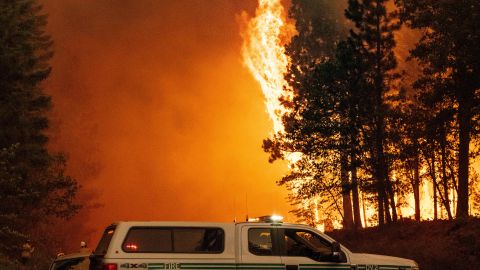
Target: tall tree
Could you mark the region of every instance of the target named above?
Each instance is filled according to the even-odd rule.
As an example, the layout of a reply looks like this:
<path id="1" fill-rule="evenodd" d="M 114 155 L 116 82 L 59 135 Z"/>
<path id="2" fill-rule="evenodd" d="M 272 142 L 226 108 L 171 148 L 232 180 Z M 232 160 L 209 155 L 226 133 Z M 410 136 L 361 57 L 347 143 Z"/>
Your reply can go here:
<path id="1" fill-rule="evenodd" d="M 456 115 L 459 134 L 458 149 L 458 185 L 457 218 L 466 218 L 469 213 L 469 177 L 470 145 L 472 136 L 479 127 L 476 118 L 479 114 L 479 99 L 478 90 L 480 86 L 480 31 L 480 2 L 476 0 L 397 0 L 397 5 L 402 8 L 403 19 L 414 29 L 424 29 L 424 33 L 420 41 L 412 52 L 412 56 L 421 63 L 423 70 L 423 77 L 419 80 L 419 85 L 427 83 L 433 85 L 433 90 L 444 97 L 453 99 L 452 105 Z"/>
<path id="2" fill-rule="evenodd" d="M 298 162 L 294 171 L 279 183 L 283 184 L 296 183 L 292 186 L 296 191 L 298 199 L 316 197 L 331 197 L 335 208 L 341 208 L 340 212 L 345 227 L 352 228 L 354 223 L 353 219 L 350 183 L 348 173 L 348 156 L 337 151 L 331 141 L 323 139 L 337 134 L 325 120 L 333 113 L 326 93 L 323 89 L 325 74 L 331 72 L 324 68 L 326 64 L 334 55 L 338 41 L 345 37 L 348 32 L 341 15 L 342 5 L 339 1 L 317 0 L 293 0 L 289 14 L 296 22 L 297 35 L 293 37 L 291 42 L 287 47 L 287 53 L 292 61 L 286 78 L 289 82 L 294 92 L 293 102 L 284 104 L 291 109 L 292 113 L 285 116 L 284 122 L 286 129 L 284 134 L 278 134 L 264 142 L 264 149 L 271 154 L 271 160 L 282 157 L 282 153 L 302 152 L 302 160 Z M 336 188 L 340 188 L 342 196 L 342 207 L 338 207 L 336 200 L 337 193 Z M 337 183 L 331 191 L 332 183 Z M 316 135 L 322 134 L 321 139 Z"/>
<path id="3" fill-rule="evenodd" d="M 361 90 L 368 84 L 365 80 L 364 60 L 361 56 L 361 44 L 351 37 L 350 37 L 340 43 L 337 47 L 332 69 L 335 73 L 330 75 L 332 79 L 325 87 L 331 94 L 330 102 L 335 105 L 336 117 L 328 121 L 339 122 L 335 125 L 338 130 L 339 135 L 336 142 L 337 150 L 344 156 L 348 157 L 348 164 L 350 179 L 348 191 L 351 191 L 354 222 L 355 228 L 362 228 L 360 212 L 359 193 L 359 183 L 358 170 L 364 165 L 363 152 L 365 151 L 363 133 L 363 126 L 365 123 L 365 119 L 368 114 L 368 107 L 363 105 L 368 102 Z M 324 82 L 329 82 L 325 78 Z"/>
<path id="4" fill-rule="evenodd" d="M 411 186 L 408 189 L 409 193 L 413 192 L 414 200 L 415 220 L 420 221 L 421 214 L 420 211 L 420 191 L 421 179 L 420 170 L 423 165 L 422 160 L 421 151 L 424 135 L 424 121 L 425 116 L 415 103 L 410 100 L 404 99 L 404 103 L 399 106 L 395 110 L 394 116 L 395 120 L 394 136 L 395 136 L 394 143 L 396 151 L 395 157 L 396 161 L 396 168 L 394 168 L 397 176 L 402 175 L 408 184 L 402 186 Z"/>
<path id="5" fill-rule="evenodd" d="M 10 233 L 1 235 L 2 244 L 5 237 L 16 235 L 28 235 L 34 225 L 51 216 L 70 217 L 79 207 L 73 202 L 78 186 L 75 180 L 65 174 L 65 160 L 61 154 L 50 153 L 47 148 L 48 139 L 44 132 L 48 127 L 48 120 L 45 114 L 51 106 L 51 98 L 43 92 L 41 84 L 49 75 L 51 69 L 48 62 L 53 53 L 51 49 L 52 41 L 44 30 L 47 20 L 46 16 L 41 14 L 41 8 L 34 0 L 0 1 L 0 147 L 1 151 L 0 160 L 0 214 L 1 229 Z M 0 246 L 0 250 L 6 251 L 4 246 Z"/>
<path id="6" fill-rule="evenodd" d="M 423 156 L 429 171 L 429 175 L 434 187 L 434 196 L 439 196 L 441 203 L 445 209 L 448 219 L 452 219 L 453 217 L 450 205 L 450 198 L 449 193 L 454 185 L 453 172 L 446 169 L 453 168 L 452 163 L 454 158 L 452 154 L 454 147 L 454 142 L 458 136 L 454 126 L 455 121 L 454 116 L 454 111 L 451 105 L 453 100 L 445 98 L 434 91 L 435 85 L 423 80 L 419 80 L 414 85 L 416 96 L 416 109 L 415 114 L 422 115 L 423 131 L 423 142 L 421 146 Z"/>
<path id="7" fill-rule="evenodd" d="M 389 207 L 393 215 L 393 220 L 396 220 L 396 211 L 394 191 L 389 176 L 390 172 L 386 146 L 386 124 L 389 108 L 387 101 L 388 95 L 399 75 L 394 72 L 397 64 L 393 49 L 395 48 L 394 32 L 401 26 L 396 18 L 396 13 L 387 11 L 386 0 L 349 0 L 347 9 L 345 13 L 346 17 L 354 23 L 355 27 L 351 32 L 351 38 L 361 45 L 360 52 L 364 60 L 366 81 L 370 83 L 363 88 L 364 94 L 370 98 L 370 102 L 363 105 L 371 106 L 372 114 L 367 132 L 370 137 L 366 139 L 371 142 L 370 147 L 370 153 L 373 173 L 376 182 L 378 210 L 378 220 L 380 225 L 391 220 Z"/>

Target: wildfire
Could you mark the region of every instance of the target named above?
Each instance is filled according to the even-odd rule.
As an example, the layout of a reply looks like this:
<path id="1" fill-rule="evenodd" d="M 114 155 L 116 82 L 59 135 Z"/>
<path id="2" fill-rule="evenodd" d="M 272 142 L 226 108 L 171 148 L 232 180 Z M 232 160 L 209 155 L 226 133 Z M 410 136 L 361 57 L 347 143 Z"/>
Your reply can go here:
<path id="1" fill-rule="evenodd" d="M 273 133 L 280 133 L 285 130 L 282 120 L 284 114 L 288 113 L 288 109 L 283 106 L 280 100 L 290 100 L 292 95 L 292 90 L 285 78 L 290 61 L 286 51 L 285 47 L 295 32 L 295 26 L 287 21 L 285 11 L 280 0 L 258 0 L 258 5 L 254 18 L 247 18 L 247 14 L 242 14 L 246 22 L 245 29 L 242 34 L 243 39 L 242 54 L 244 63 L 260 85 L 265 98 L 266 110 L 273 123 Z M 433 214 L 431 198 L 431 186 L 424 182 L 421 187 L 421 193 L 422 219 L 428 219 L 433 218 Z M 366 226 L 375 225 L 375 221 L 371 221 L 374 217 L 376 212 L 375 208 L 367 202 L 362 194 L 361 206 L 362 223 Z M 395 198 L 407 203 L 399 208 L 400 215 L 404 217 L 414 217 L 414 206 L 413 194 L 409 194 L 406 198 Z M 320 223 L 322 218 L 318 210 L 318 201 L 316 197 L 312 199 L 303 201 L 300 206 L 308 210 L 312 204 L 316 221 Z M 301 153 L 283 153 L 286 159 L 292 167 L 301 157 Z M 340 222 L 333 227 L 341 227 Z M 296 192 L 294 187 L 291 192 Z M 319 224 L 320 229 L 324 226 Z"/>
<path id="2" fill-rule="evenodd" d="M 284 78 L 289 63 L 289 59 L 285 52 L 284 44 L 289 40 L 288 32 L 293 26 L 287 23 L 283 6 L 279 0 L 260 0 L 255 17 L 249 20 L 246 30 L 243 34 L 243 45 L 242 50 L 244 62 L 254 77 L 259 83 L 263 92 L 268 113 L 273 123 L 274 132 L 282 132 L 284 128 L 281 117 L 287 112 L 286 108 L 280 103 L 280 98 L 288 98 L 290 95 L 290 87 Z"/>
<path id="3" fill-rule="evenodd" d="M 260 85 L 265 98 L 265 103 L 267 111 L 273 123 L 273 133 L 284 132 L 284 126 L 282 120 L 282 116 L 289 111 L 281 104 L 280 100 L 289 100 L 291 97 L 291 88 L 285 78 L 290 60 L 286 53 L 285 45 L 295 33 L 295 26 L 287 21 L 284 9 L 280 0 L 259 0 L 255 16 L 248 21 L 246 29 L 242 35 L 244 41 L 242 49 L 243 61 Z M 301 158 L 301 153 L 284 153 L 284 156 L 291 166 Z M 311 204 L 317 205 L 317 201 L 314 199 L 304 201 L 302 207 L 307 208 Z M 317 206 L 314 209 L 316 222 L 320 220 Z M 295 192 L 295 188 L 291 191 Z"/>

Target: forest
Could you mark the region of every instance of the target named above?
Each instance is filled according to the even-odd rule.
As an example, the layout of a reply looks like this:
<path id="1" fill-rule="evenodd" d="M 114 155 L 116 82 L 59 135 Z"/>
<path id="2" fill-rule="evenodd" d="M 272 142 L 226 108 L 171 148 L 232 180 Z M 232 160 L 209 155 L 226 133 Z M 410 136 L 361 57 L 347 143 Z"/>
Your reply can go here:
<path id="1" fill-rule="evenodd" d="M 44 92 L 42 82 L 49 76 L 51 69 L 48 61 L 53 55 L 52 40 L 45 32 L 44 28 L 47 22 L 47 16 L 42 13 L 39 4 L 32 0 L 23 1 L 0 1 L 0 152 L 0 269 L 8 269 L 19 257 L 22 245 L 27 241 L 35 239 L 36 251 L 39 255 L 35 258 L 38 269 L 45 268 L 50 261 L 51 245 L 54 241 L 46 241 L 53 230 L 53 225 L 76 214 L 81 206 L 74 200 L 80 184 L 66 173 L 66 158 L 64 154 L 51 151 L 47 148 L 48 138 L 46 131 L 49 126 L 48 112 L 51 107 L 51 97 Z"/>
<path id="2" fill-rule="evenodd" d="M 456 1 L 446 0 L 395 0 L 302 1 L 294 0 L 288 13 L 297 31 L 285 48 L 290 61 L 285 79 L 289 84 L 280 100 L 285 112 L 281 115 L 284 128 L 263 141 L 263 148 L 270 156 L 270 162 L 284 158 L 290 161 L 290 172 L 277 182 L 290 190 L 290 199 L 300 220 L 315 226 L 323 224 L 330 229 L 332 221 L 338 221 L 339 227 L 351 229 L 395 223 L 405 219 L 423 220 L 462 219 L 480 214 L 480 192 L 478 174 L 475 169 L 478 165 L 480 76 L 480 21 L 480 2 L 473 0 Z M 430 215 L 422 211 L 426 207 L 432 210 Z M 292 153 L 300 158 L 291 161 Z"/>
<path id="3" fill-rule="evenodd" d="M 412 258 L 424 266 L 452 269 L 459 266 L 480 265 L 478 241 L 480 206 L 479 154 L 480 150 L 480 0 L 291 0 L 288 4 L 288 19 L 295 29 L 285 45 L 286 58 L 278 59 L 279 66 L 288 61 L 284 78 L 287 83 L 279 100 L 280 107 L 274 113 L 281 118 L 273 134 L 263 141 L 263 150 L 268 153 L 270 162 L 286 160 L 290 167 L 287 174 L 276 182 L 290 191 L 289 199 L 300 222 L 328 231 L 338 240 L 353 246 L 352 250 L 384 253 Z M 82 186 L 67 171 L 67 153 L 50 149 L 51 123 L 49 116 L 54 102 L 44 86 L 52 71 L 53 40 L 46 31 L 48 18 L 38 1 L 32 0 L 0 1 L 0 202 L 0 269 L 45 269 L 51 262 L 59 248 L 77 228 L 65 226 L 65 222 L 78 214 L 83 207 L 77 196 Z M 20 266 L 21 246 L 34 241 L 35 253 L 28 266 Z M 185 163 L 189 160 L 175 154 L 174 163 Z M 219 147 L 221 161 L 227 160 L 224 148 Z M 377 245 L 370 245 L 368 239 L 377 239 Z M 212 203 L 210 212 L 218 214 Z M 80 217 L 77 225 L 85 225 Z M 164 189 L 164 182 L 157 180 Z"/>

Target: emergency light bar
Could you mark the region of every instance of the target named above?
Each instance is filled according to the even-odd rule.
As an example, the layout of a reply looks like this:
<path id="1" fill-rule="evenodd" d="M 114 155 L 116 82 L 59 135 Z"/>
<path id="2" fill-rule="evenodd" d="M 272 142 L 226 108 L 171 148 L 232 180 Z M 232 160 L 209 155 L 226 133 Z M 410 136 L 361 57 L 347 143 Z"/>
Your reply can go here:
<path id="1" fill-rule="evenodd" d="M 257 222 L 274 223 L 282 223 L 283 219 L 283 217 L 278 215 L 273 215 L 269 216 L 263 216 L 254 218 L 250 218 L 249 217 L 248 222 Z"/>

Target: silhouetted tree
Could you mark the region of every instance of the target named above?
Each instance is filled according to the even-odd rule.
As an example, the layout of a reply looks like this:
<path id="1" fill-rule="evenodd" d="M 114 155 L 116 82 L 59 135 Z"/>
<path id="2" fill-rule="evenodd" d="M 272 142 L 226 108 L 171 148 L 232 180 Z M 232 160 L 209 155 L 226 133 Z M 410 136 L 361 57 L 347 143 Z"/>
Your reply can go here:
<path id="1" fill-rule="evenodd" d="M 423 166 L 422 154 L 421 150 L 424 139 L 424 127 L 425 121 L 423 121 L 425 116 L 419 108 L 416 103 L 409 99 L 404 98 L 400 104 L 393 111 L 393 126 L 391 127 L 392 139 L 395 151 L 392 171 L 393 169 L 396 173 L 397 188 L 406 190 L 400 194 L 409 193 L 413 193 L 414 199 L 415 220 L 420 221 L 421 214 L 420 211 L 420 194 L 421 176 L 420 171 Z"/>
<path id="2" fill-rule="evenodd" d="M 330 102 L 331 94 L 324 86 L 329 83 L 333 71 L 328 68 L 335 64 L 329 61 L 334 57 L 336 47 L 339 41 L 346 36 L 347 30 L 342 19 L 339 2 L 329 1 L 293 0 L 289 15 L 295 20 L 298 34 L 292 38 L 291 42 L 287 47 L 287 53 L 291 59 L 291 64 L 286 78 L 295 93 L 292 102 L 283 102 L 292 112 L 284 117 L 285 134 L 277 134 L 272 138 L 265 140 L 264 149 L 271 154 L 271 161 L 282 157 L 283 153 L 291 153 L 298 152 L 302 153 L 302 159 L 295 165 L 295 169 L 279 182 L 295 189 L 296 199 L 322 198 L 331 198 L 330 202 L 327 207 L 338 209 L 346 228 L 352 228 L 354 223 L 353 217 L 351 195 L 351 186 L 348 174 L 349 167 L 348 156 L 343 152 L 339 152 L 334 140 L 329 139 L 339 135 L 339 130 L 332 125 L 337 124 L 327 120 L 336 114 L 335 109 L 336 104 Z M 342 208 L 336 201 L 340 188 L 342 196 Z M 356 209 L 359 209 L 357 197 Z"/>
<path id="3" fill-rule="evenodd" d="M 434 196 L 438 196 L 446 212 L 449 219 L 453 219 L 450 203 L 449 192 L 455 185 L 454 173 L 452 170 L 448 171 L 447 169 L 456 167 L 453 163 L 454 140 L 458 137 L 454 128 L 455 119 L 454 118 L 454 112 L 451 107 L 452 100 L 446 99 L 433 90 L 434 85 L 419 81 L 414 86 L 417 93 L 417 109 L 423 116 L 424 128 L 423 132 L 424 142 L 421 149 L 428 168 L 430 177 L 432 181 L 434 189 Z M 436 202 L 434 197 L 434 203 Z"/>
<path id="4" fill-rule="evenodd" d="M 361 45 L 360 51 L 365 70 L 364 77 L 368 84 L 361 90 L 371 100 L 365 104 L 372 111 L 366 131 L 366 139 L 369 143 L 372 171 L 376 182 L 378 210 L 378 220 L 380 225 L 384 224 L 385 220 L 391 221 L 389 207 L 392 211 L 394 222 L 397 218 L 394 191 L 389 175 L 390 171 L 386 145 L 387 140 L 386 131 L 386 123 L 390 108 L 387 102 L 388 96 L 394 86 L 393 82 L 400 77 L 395 71 L 397 63 L 393 50 L 395 46 L 394 32 L 400 28 L 395 12 L 388 12 L 386 6 L 386 0 L 349 0 L 347 9 L 345 13 L 346 17 L 354 23 L 355 27 L 351 32 L 351 38 Z"/>
<path id="5" fill-rule="evenodd" d="M 65 158 L 60 154 L 52 154 L 47 149 L 47 137 L 44 132 L 48 127 L 48 120 L 45 114 L 51 105 L 51 98 L 42 91 L 41 84 L 48 76 L 51 70 L 48 61 L 53 54 L 51 48 L 52 42 L 49 36 L 45 34 L 46 16 L 41 14 L 41 8 L 34 0 L 0 1 L 0 166 L 0 215 L 1 243 L 10 243 L 13 239 L 5 239 L 14 236 L 18 242 L 22 236 L 27 236 L 32 227 L 49 217 L 54 216 L 66 218 L 74 214 L 79 207 L 72 202 L 79 185 L 74 180 L 65 174 Z M 9 252 L 8 247 L 0 245 L 0 251 Z"/>
<path id="6" fill-rule="evenodd" d="M 456 1 L 452 0 L 396 0 L 397 4 L 402 8 L 403 19 L 414 29 L 424 29 L 423 35 L 416 47 L 412 52 L 412 56 L 419 61 L 423 69 L 423 76 L 417 83 L 417 87 L 424 87 L 428 84 L 437 95 L 453 100 L 450 104 L 454 110 L 457 121 L 458 131 L 458 187 L 457 218 L 464 218 L 468 216 L 469 206 L 469 176 L 470 146 L 472 135 L 476 135 L 479 127 L 477 118 L 480 106 L 478 91 L 480 87 L 480 39 L 480 2 L 475 0 Z"/>

